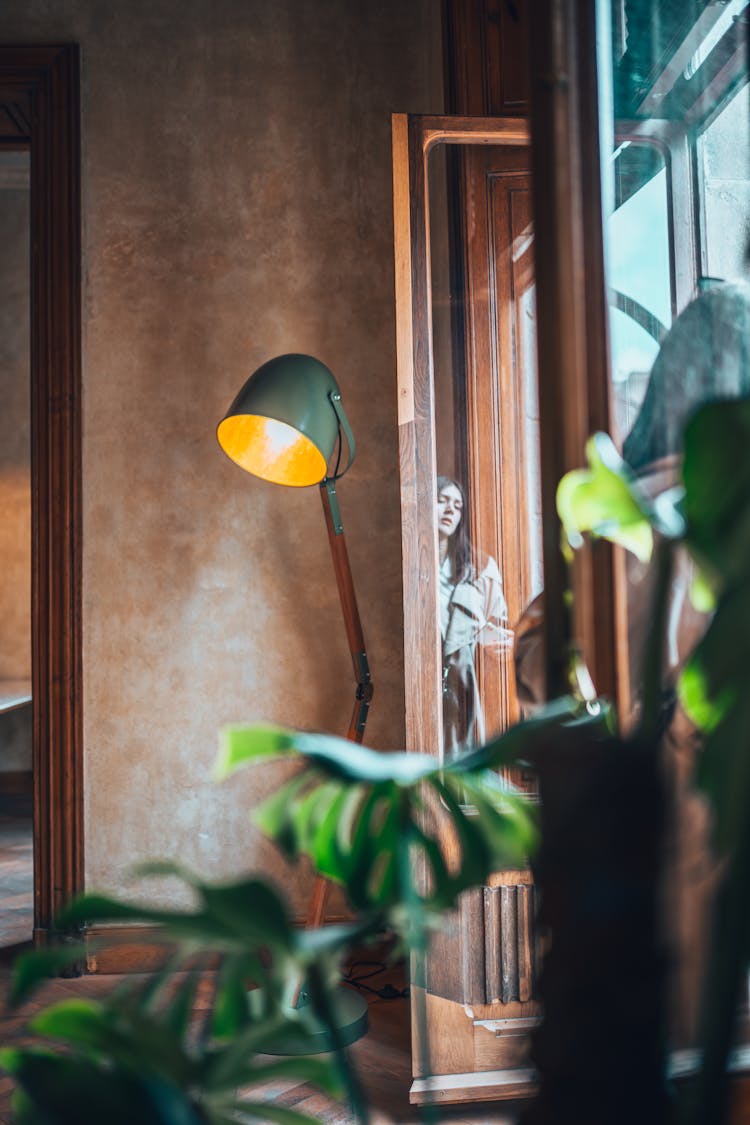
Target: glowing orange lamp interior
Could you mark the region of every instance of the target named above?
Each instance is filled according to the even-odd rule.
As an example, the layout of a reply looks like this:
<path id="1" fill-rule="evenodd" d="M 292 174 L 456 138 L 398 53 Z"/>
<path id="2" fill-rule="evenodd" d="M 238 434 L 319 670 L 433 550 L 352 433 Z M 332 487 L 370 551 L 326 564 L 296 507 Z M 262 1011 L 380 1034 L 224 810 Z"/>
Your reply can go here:
<path id="1" fill-rule="evenodd" d="M 227 455 L 243 469 L 272 483 L 294 486 L 309 486 L 320 482 L 326 474 L 326 460 L 313 442 L 298 430 L 284 422 L 257 415 L 236 415 L 225 418 L 219 425 L 217 435 L 221 446 Z"/>

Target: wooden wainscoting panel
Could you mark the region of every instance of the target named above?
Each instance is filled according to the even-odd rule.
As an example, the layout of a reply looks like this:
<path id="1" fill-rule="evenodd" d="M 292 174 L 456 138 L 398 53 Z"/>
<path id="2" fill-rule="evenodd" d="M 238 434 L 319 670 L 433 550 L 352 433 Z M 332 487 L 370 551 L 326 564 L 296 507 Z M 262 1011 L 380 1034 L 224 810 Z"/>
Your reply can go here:
<path id="1" fill-rule="evenodd" d="M 413 1043 L 412 1051 L 414 1075 L 420 1077 L 468 1072 L 473 1069 L 474 1061 L 473 1026 L 473 1013 L 471 1008 L 415 987 L 411 987 Z M 425 1070 L 422 1057 L 425 1047 L 419 1015 L 422 1004 L 426 1015 L 427 1033 L 426 1049 L 429 1059 L 429 1064 Z"/>
<path id="2" fill-rule="evenodd" d="M 532 1017 L 525 1019 L 476 1020 L 474 1024 L 474 1066 L 477 1071 L 530 1067 L 530 1037 L 534 1029 L 539 1025 L 541 1017 Z"/>

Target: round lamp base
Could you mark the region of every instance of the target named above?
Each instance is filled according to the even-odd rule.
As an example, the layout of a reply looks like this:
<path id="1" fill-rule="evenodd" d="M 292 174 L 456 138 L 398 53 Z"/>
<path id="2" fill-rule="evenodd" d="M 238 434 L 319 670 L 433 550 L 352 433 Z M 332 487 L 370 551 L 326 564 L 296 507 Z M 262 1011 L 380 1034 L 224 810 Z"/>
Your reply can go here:
<path id="1" fill-rule="evenodd" d="M 331 1000 L 336 1018 L 336 1024 L 342 1044 L 345 1048 L 366 1034 L 368 1026 L 368 1015 L 367 1002 L 361 995 L 345 985 L 339 985 L 332 991 Z M 305 1017 L 306 1032 L 297 1036 L 289 1034 L 276 1039 L 270 1046 L 263 1046 L 264 1053 L 275 1055 L 309 1055 L 328 1052 L 331 1048 L 328 1032 L 316 1017 L 303 998 L 297 1011 Z"/>

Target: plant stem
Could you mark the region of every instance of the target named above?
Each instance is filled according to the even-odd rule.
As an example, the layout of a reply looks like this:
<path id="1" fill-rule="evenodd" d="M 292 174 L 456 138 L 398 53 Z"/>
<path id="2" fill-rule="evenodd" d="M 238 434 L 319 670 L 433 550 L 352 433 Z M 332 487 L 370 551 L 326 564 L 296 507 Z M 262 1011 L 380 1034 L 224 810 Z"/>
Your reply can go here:
<path id="1" fill-rule="evenodd" d="M 649 628 L 644 649 L 642 673 L 643 692 L 638 737 L 643 745 L 656 745 L 659 737 L 661 712 L 663 700 L 663 671 L 665 636 L 667 623 L 673 562 L 673 546 L 670 540 L 657 538 L 655 551 L 656 581 L 653 593 Z"/>
<path id="2" fill-rule="evenodd" d="M 318 965 L 312 963 L 309 968 L 307 979 L 308 983 L 310 1004 L 314 1013 L 322 1022 L 328 1033 L 331 1050 L 334 1055 L 341 1076 L 347 1090 L 352 1110 L 356 1119 L 364 1125 L 368 1125 L 369 1113 L 365 1096 L 360 1083 L 359 1078 L 342 1041 L 336 1018 L 336 1014 L 331 1002 L 328 990 Z"/>
<path id="3" fill-rule="evenodd" d="M 410 997 L 416 1014 L 418 1063 L 419 1072 L 422 1077 L 429 1078 L 431 1070 L 428 1023 L 426 1009 L 426 983 L 424 970 L 428 944 L 428 930 L 424 923 L 423 905 L 414 880 L 414 860 L 411 854 L 412 834 L 405 829 L 400 835 L 399 862 L 405 903 L 411 920 L 410 941 L 410 968 L 411 980 Z M 429 1123 L 437 1120 L 437 1110 L 428 1100 L 421 1108 L 422 1120 Z"/>
<path id="4" fill-rule="evenodd" d="M 694 1099 L 686 1116 L 690 1125 L 716 1125 L 726 1119 L 728 1090 L 727 1063 L 736 1027 L 738 1000 L 750 945 L 750 906 L 747 889 L 750 878 L 750 818 L 744 817 L 741 822 L 734 852 L 717 896 L 714 914 L 714 933 L 711 959 L 704 988 L 704 1008 L 702 1016 L 701 1041 L 704 1051 L 702 1067 L 696 1083 Z"/>

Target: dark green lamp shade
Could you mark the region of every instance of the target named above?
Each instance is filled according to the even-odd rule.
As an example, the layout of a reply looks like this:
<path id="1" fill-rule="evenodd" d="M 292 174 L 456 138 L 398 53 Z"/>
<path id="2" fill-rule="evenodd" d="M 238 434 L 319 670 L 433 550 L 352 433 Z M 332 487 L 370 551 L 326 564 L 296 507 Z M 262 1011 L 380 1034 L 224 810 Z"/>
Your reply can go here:
<path id="1" fill-rule="evenodd" d="M 268 361 L 248 379 L 217 428 L 218 441 L 225 453 L 245 470 L 274 483 L 298 486 L 314 485 L 323 479 L 338 435 L 339 422 L 330 397 L 340 392 L 332 372 L 321 362 L 308 355 L 287 354 Z"/>

